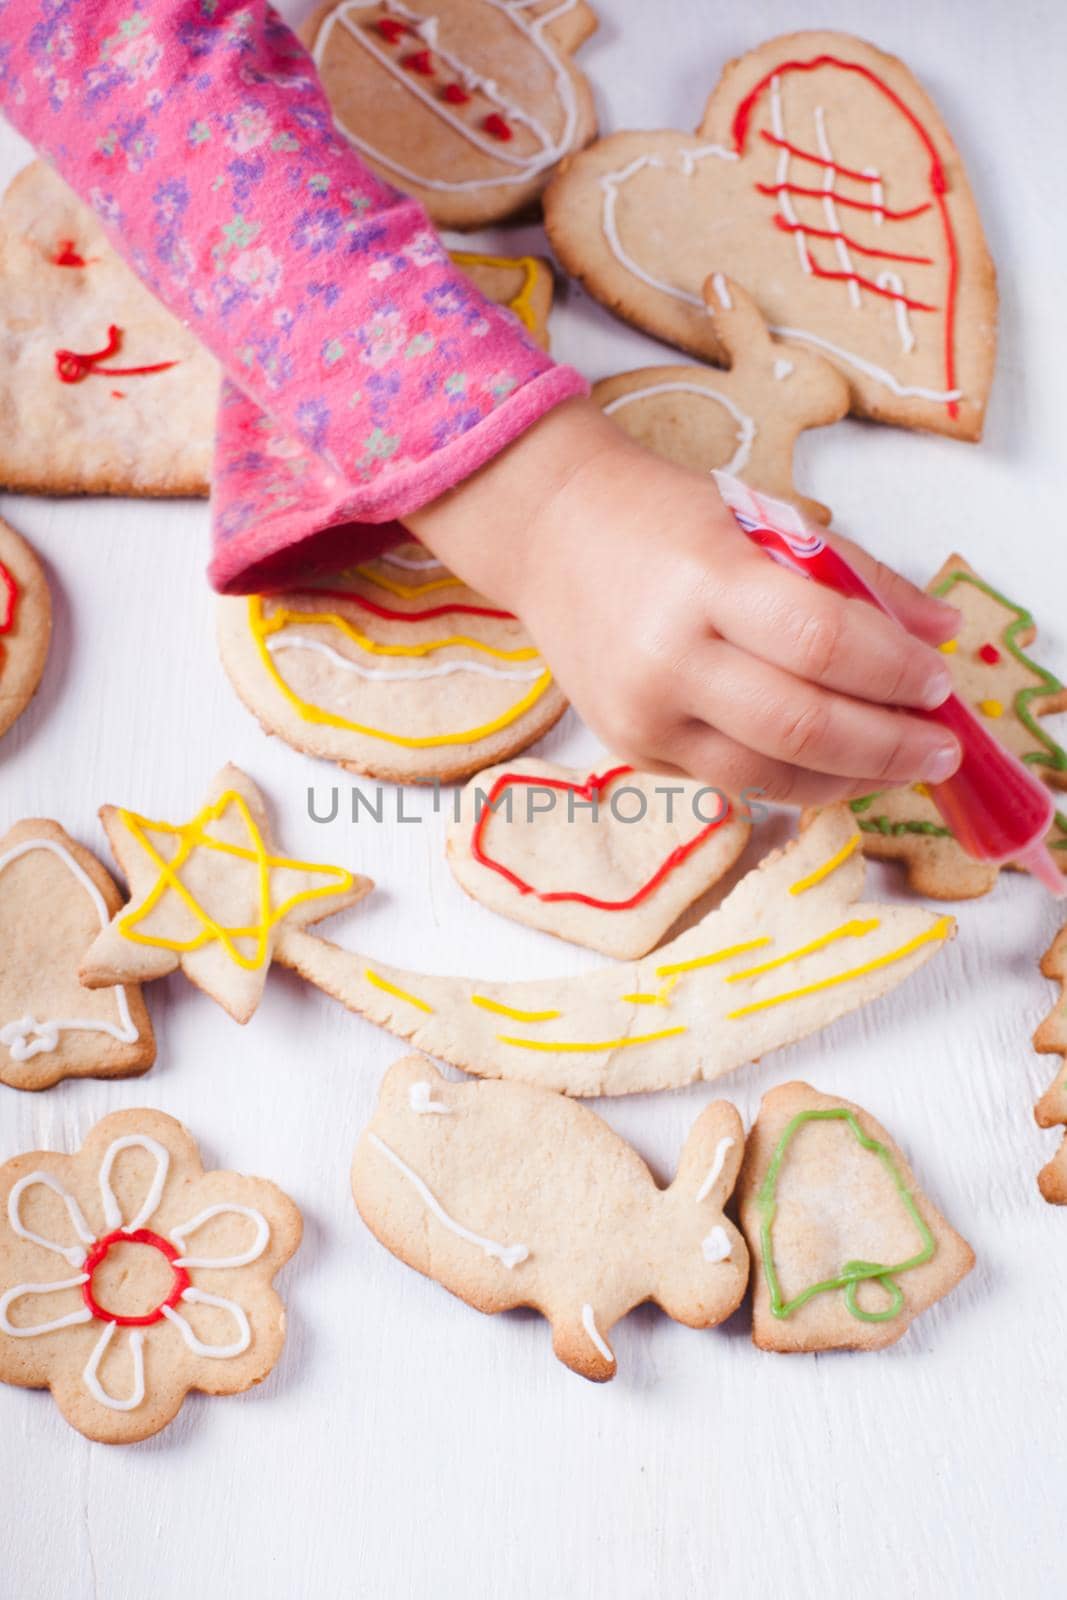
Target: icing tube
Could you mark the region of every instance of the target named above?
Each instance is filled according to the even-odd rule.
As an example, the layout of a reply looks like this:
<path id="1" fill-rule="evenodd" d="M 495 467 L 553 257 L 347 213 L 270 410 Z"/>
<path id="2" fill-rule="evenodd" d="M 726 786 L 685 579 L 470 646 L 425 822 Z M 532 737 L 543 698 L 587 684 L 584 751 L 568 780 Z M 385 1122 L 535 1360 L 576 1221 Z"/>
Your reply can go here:
<path id="1" fill-rule="evenodd" d="M 1023 866 L 1057 897 L 1067 896 L 1067 882 L 1043 841 L 1056 816 L 1053 793 L 985 729 L 964 702 L 953 693 L 938 708 L 914 712 L 951 730 L 961 745 L 964 757 L 956 773 L 943 783 L 928 785 L 930 795 L 961 848 L 974 859 L 992 863 L 1013 862 Z M 863 599 L 889 616 L 895 614 L 835 549 L 807 528 L 794 508 L 757 494 L 726 473 L 714 473 L 720 492 L 747 536 L 775 560 L 845 596 Z"/>

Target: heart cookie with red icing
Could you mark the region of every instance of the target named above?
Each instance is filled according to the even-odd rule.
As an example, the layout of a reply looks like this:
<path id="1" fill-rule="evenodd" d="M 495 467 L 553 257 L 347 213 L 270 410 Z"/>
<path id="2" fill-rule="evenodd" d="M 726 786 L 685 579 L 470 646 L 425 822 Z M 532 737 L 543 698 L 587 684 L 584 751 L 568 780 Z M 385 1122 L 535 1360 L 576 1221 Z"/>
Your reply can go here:
<path id="1" fill-rule="evenodd" d="M 51 637 L 51 596 L 43 570 L 31 546 L 0 519 L 0 737 L 10 728 L 33 698 L 43 673 Z"/>
<path id="2" fill-rule="evenodd" d="M 721 340 L 707 312 L 701 288 L 709 272 L 720 271 L 749 289 L 775 336 L 827 355 L 848 378 L 854 414 L 974 440 L 980 437 L 994 361 L 997 307 L 994 271 L 962 161 L 933 103 L 904 64 L 853 36 L 811 31 L 770 40 L 727 66 L 694 136 L 675 131 L 623 132 L 599 141 L 569 161 L 545 194 L 546 228 L 561 261 L 604 304 L 645 330 L 716 363 L 725 359 Z"/>
<path id="3" fill-rule="evenodd" d="M 484 770 L 466 786 L 447 838 L 448 861 L 458 882 L 471 897 L 511 919 L 621 959 L 636 959 L 654 948 L 689 905 L 725 875 L 743 851 L 751 831 L 750 821 L 726 795 L 695 782 L 670 780 L 611 762 L 592 774 L 537 759 L 526 759 Z"/>

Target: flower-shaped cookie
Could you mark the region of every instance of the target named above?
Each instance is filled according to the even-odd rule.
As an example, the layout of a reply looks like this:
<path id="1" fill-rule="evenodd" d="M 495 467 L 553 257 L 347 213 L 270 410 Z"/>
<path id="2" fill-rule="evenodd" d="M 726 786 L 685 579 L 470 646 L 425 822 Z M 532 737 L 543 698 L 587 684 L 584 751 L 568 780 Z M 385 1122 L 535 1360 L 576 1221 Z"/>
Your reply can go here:
<path id="1" fill-rule="evenodd" d="M 49 1387 L 66 1419 L 88 1437 L 110 1443 L 136 1442 L 157 1432 L 176 1416 L 190 1388 L 218 1394 L 242 1391 L 265 1379 L 280 1355 L 285 1335 L 285 1311 L 271 1280 L 300 1244 L 303 1220 L 294 1204 L 274 1184 L 228 1172 L 204 1172 L 195 1143 L 179 1122 L 157 1111 L 131 1110 L 113 1114 L 97 1124 L 76 1156 L 31 1151 L 0 1167 L 0 1380 L 24 1387 Z"/>

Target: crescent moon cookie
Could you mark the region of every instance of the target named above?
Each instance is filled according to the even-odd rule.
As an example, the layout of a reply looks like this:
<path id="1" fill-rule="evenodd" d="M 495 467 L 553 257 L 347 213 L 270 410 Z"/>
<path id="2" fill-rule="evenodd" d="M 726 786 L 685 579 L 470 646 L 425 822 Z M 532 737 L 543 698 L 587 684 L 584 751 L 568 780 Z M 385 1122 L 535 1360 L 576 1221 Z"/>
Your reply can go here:
<path id="1" fill-rule="evenodd" d="M 870 1114 L 850 1102 L 821 1094 L 803 1082 L 782 1084 L 763 1097 L 757 1120 L 749 1134 L 738 1189 L 740 1219 L 753 1259 L 753 1340 L 761 1349 L 788 1353 L 841 1349 L 878 1350 L 899 1341 L 914 1318 L 951 1291 L 974 1266 L 974 1252 L 921 1191 L 900 1149 Z"/>
<path id="2" fill-rule="evenodd" d="M 616 1358 L 608 1339 L 617 1320 L 650 1299 L 676 1321 L 700 1330 L 718 1325 L 738 1308 L 748 1280 L 748 1254 L 739 1232 L 722 1212 L 740 1166 L 745 1141 L 740 1118 L 728 1101 L 706 1107 L 689 1134 L 674 1182 L 662 1190 L 639 1155 L 590 1110 L 542 1089 L 516 1084 L 461 1084 L 446 1080 L 421 1056 L 411 1055 L 387 1071 L 373 1119 L 357 1144 L 352 1174 L 353 1193 L 365 1224 L 394 1255 L 485 1314 L 531 1305 L 551 1323 L 555 1356 L 582 1377 L 601 1382 L 616 1376 Z"/>
<path id="3" fill-rule="evenodd" d="M 334 761 L 346 769 L 393 782 L 457 781 L 526 747 L 552 728 L 567 706 L 562 694 L 517 618 L 487 602 L 450 573 L 420 544 L 405 543 L 325 583 L 278 595 L 221 599 L 218 610 L 220 658 L 240 697 L 264 727 L 300 751 Z"/>
<path id="4" fill-rule="evenodd" d="M 531 758 L 487 769 L 469 782 L 462 794 L 457 816 L 448 829 L 447 856 L 453 875 L 470 897 L 511 919 L 621 959 L 639 958 L 653 948 L 688 906 L 727 873 L 746 845 L 752 826 L 727 797 L 695 782 L 670 780 L 609 762 L 593 774 Z"/>
<path id="5" fill-rule="evenodd" d="M 1067 790 L 1067 753 L 1040 721 L 1046 714 L 1067 711 L 1067 687 L 1025 653 L 1037 634 L 1034 619 L 1027 609 L 989 585 L 962 557 L 952 554 L 927 586 L 927 592 L 948 600 L 962 611 L 961 631 L 951 645 L 943 646 L 957 692 L 1004 745 L 1035 770 L 1056 790 Z M 922 785 L 867 795 L 849 803 L 862 832 L 864 852 L 879 859 L 898 860 L 905 864 L 910 885 L 919 893 L 940 900 L 965 899 L 982 895 L 995 888 L 1001 867 L 974 860 L 960 848 Z M 1045 842 L 1067 873 L 1067 814 L 1059 810 Z"/>
<path id="6" fill-rule="evenodd" d="M 1039 1026 L 1033 1037 L 1034 1048 L 1041 1054 L 1059 1054 L 1062 1059 L 1054 1081 L 1035 1106 L 1035 1119 L 1040 1127 L 1067 1126 L 1067 928 L 1060 931 L 1042 959 L 1041 970 L 1045 976 L 1060 983 L 1061 993 L 1052 1010 Z M 1067 1134 L 1056 1153 L 1038 1175 L 1038 1186 L 1044 1198 L 1051 1204 L 1067 1205 Z"/>
<path id="7" fill-rule="evenodd" d="M 93 995 L 79 984 L 76 970 L 89 945 L 122 904 L 122 896 L 101 863 L 52 820 L 30 819 L 17 823 L 0 841 L 0 1081 L 16 1089 L 40 1090 L 71 1077 L 120 1078 L 144 1073 L 155 1060 L 155 1041 L 147 1009 L 137 984 Z"/>
<path id="8" fill-rule="evenodd" d="M 937 951 L 954 932 L 954 919 L 913 906 L 859 903 L 865 868 L 855 825 L 847 813 L 826 811 L 798 841 L 765 857 L 715 910 L 647 958 L 571 977 L 508 981 L 433 976 L 397 968 L 295 930 L 285 933 L 285 963 L 352 1010 L 441 1059 L 476 1075 L 529 1082 L 577 1096 L 649 1092 L 712 1079 L 812 1033 L 896 987 Z"/>
<path id="9" fill-rule="evenodd" d="M 486 298 L 512 310 L 539 346 L 546 351 L 549 347 L 548 320 L 554 294 L 551 265 L 542 258 L 533 256 L 513 257 L 452 250 L 450 254 L 452 261 L 459 266 Z"/>
<path id="10" fill-rule="evenodd" d="M 15 177 L 0 205 L 0 485 L 17 492 L 154 496 L 207 495 L 220 369 L 191 333 L 146 290 L 110 245 L 97 218 L 44 162 L 34 162 Z"/>
<path id="11" fill-rule="evenodd" d="M 793 450 L 800 431 L 838 421 L 849 411 L 848 383 L 827 360 L 797 345 L 786 350 L 772 339 L 753 301 L 743 289 L 716 273 L 703 286 L 709 314 L 730 369 L 674 365 L 638 369 L 602 380 L 593 387 L 593 398 L 631 437 L 664 458 L 696 470 L 720 469 L 739 476 L 756 490 L 794 502 L 806 517 L 825 524 L 831 520 L 828 507 L 797 494 L 792 477 Z"/>
<path id="12" fill-rule="evenodd" d="M 556 164 L 595 135 L 596 123 L 591 89 L 569 59 L 596 28 L 596 16 L 583 0 L 440 0 L 413 6 L 394 0 L 365 5 L 356 0 L 325 0 L 301 29 L 333 109 L 335 125 L 377 173 L 423 203 L 438 226 L 476 228 L 520 212 L 538 197 Z"/>
<path id="13" fill-rule="evenodd" d="M 304 928 L 355 903 L 372 888 L 371 881 L 340 868 L 286 857 L 274 845 L 262 795 L 246 774 L 230 764 L 217 774 L 199 811 L 182 824 L 150 819 L 121 807 L 103 806 L 100 814 L 113 851 L 129 884 L 127 904 L 113 915 L 85 953 L 79 972 L 80 981 L 89 989 L 152 981 L 179 969 L 241 1024 L 248 1021 L 258 1006 L 271 962 L 289 964 L 287 942 L 297 928 Z"/>
<path id="14" fill-rule="evenodd" d="M 33 1150 L 0 1166 L 0 1381 L 24 1388 L 49 1388 L 65 1420 L 88 1438 L 105 1443 L 134 1443 L 157 1433 L 174 1419 L 191 1389 L 215 1395 L 239 1393 L 264 1381 L 282 1355 L 286 1311 L 271 1283 L 301 1243 L 302 1218 L 294 1203 L 271 1183 L 225 1171 L 204 1172 L 196 1144 L 179 1122 L 155 1110 L 122 1110 L 97 1123 L 77 1155 Z"/>
<path id="15" fill-rule="evenodd" d="M 0 518 L 0 738 L 11 727 L 30 703 L 40 683 L 49 649 L 52 623 L 51 596 L 42 566 L 29 544 Z"/>
<path id="16" fill-rule="evenodd" d="M 722 339 L 707 314 L 701 288 L 709 271 L 718 271 L 747 287 L 774 335 L 827 356 L 848 379 L 854 414 L 973 440 L 980 438 L 995 355 L 997 304 L 994 271 L 962 160 L 935 106 L 902 62 L 849 35 L 817 30 L 772 39 L 726 66 L 695 136 L 672 130 L 616 133 L 570 159 L 545 194 L 546 228 L 561 263 L 610 309 L 654 335 L 713 362 L 726 359 Z"/>

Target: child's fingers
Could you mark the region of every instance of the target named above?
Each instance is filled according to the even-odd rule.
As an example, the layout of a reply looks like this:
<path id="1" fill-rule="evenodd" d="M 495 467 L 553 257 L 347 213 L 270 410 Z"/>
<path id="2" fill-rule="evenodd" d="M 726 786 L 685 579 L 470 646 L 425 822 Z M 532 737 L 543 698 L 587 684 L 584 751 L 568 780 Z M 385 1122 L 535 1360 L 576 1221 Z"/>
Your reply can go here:
<path id="1" fill-rule="evenodd" d="M 870 792 L 873 785 L 814 772 L 761 755 L 694 718 L 672 730 L 659 753 L 662 759 L 656 763 L 656 770 L 669 773 L 678 772 L 734 797 L 744 795 L 749 802 L 760 800 L 800 807 L 822 806 L 859 797 Z M 708 818 L 715 813 L 709 801 Z"/>
<path id="2" fill-rule="evenodd" d="M 943 657 L 864 601 L 845 598 L 774 563 L 751 547 L 734 553 L 725 582 L 720 570 L 714 587 L 709 583 L 707 613 L 716 630 L 733 644 L 803 679 L 843 694 L 883 704 L 932 708 L 942 702 L 951 690 L 951 678 Z"/>
<path id="3" fill-rule="evenodd" d="M 956 741 L 942 726 L 898 711 L 833 693 L 798 678 L 723 641 L 713 641 L 681 668 L 686 680 L 681 692 L 685 709 L 711 723 L 718 730 L 770 758 L 813 771 L 871 783 L 922 780 L 943 782 L 959 764 L 960 750 Z"/>
<path id="4" fill-rule="evenodd" d="M 893 611 L 905 628 L 931 645 L 942 643 L 958 634 L 962 615 L 955 606 L 928 595 L 890 567 L 876 559 L 854 542 L 837 534 L 830 534 L 828 539 Z"/>

